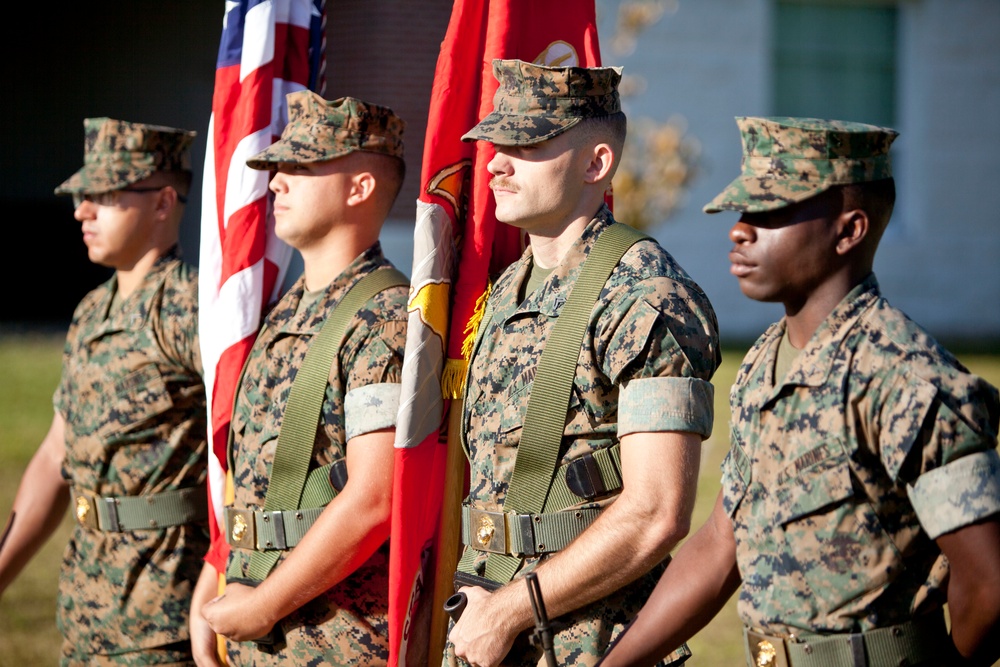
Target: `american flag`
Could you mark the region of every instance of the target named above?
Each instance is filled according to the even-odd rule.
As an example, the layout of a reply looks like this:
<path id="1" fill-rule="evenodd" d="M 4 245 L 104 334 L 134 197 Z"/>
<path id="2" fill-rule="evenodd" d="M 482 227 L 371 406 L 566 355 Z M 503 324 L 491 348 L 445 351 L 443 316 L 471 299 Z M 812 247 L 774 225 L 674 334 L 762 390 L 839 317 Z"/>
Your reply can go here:
<path id="1" fill-rule="evenodd" d="M 478 315 L 490 276 L 516 259 L 522 251 L 519 230 L 496 221 L 486 165 L 493 156 L 493 147 L 486 142 L 464 143 L 459 138 L 491 111 L 498 83 L 491 72 L 493 58 L 516 58 L 548 66 L 600 66 L 594 0 L 454 0 L 451 18 L 437 62 L 430 103 L 415 226 L 408 327 L 397 430 L 390 545 L 390 593 L 389 618 L 390 666 L 440 664 L 447 624 L 441 605 L 452 591 L 451 577 L 458 559 L 459 504 L 464 491 L 466 462 L 458 444 L 457 424 L 446 424 L 453 399 L 460 398 L 465 369 L 464 348 L 469 338 L 468 323 Z"/>
<path id="2" fill-rule="evenodd" d="M 325 93 L 325 0 L 226 0 L 218 58 L 204 170 L 200 248 L 199 331 L 209 409 L 209 496 L 214 518 L 211 522 L 212 546 L 205 559 L 223 573 L 228 553 L 222 520 L 227 466 L 226 454 L 230 415 L 239 374 L 255 338 L 264 309 L 279 297 L 293 251 L 275 236 L 267 172 L 248 169 L 244 161 L 276 141 L 287 121 L 286 94 L 306 88 Z"/>

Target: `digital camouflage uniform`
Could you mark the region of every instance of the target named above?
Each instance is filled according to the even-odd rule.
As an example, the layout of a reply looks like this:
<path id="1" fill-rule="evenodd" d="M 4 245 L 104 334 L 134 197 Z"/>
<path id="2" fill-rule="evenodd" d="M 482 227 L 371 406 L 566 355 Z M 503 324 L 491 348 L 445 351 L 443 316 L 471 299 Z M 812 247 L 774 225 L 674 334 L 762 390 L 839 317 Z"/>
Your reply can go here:
<path id="1" fill-rule="evenodd" d="M 1000 459 L 997 455 L 997 421 L 1000 414 L 996 388 L 970 373 L 926 332 L 881 297 L 875 275 L 871 275 L 839 304 L 802 349 L 785 378 L 774 378 L 774 359 L 784 331 L 784 320 L 771 326 L 746 355 L 731 392 L 732 449 L 723 466 L 723 502 L 733 521 L 742 583 L 738 609 L 744 624 L 778 634 L 856 632 L 902 623 L 912 617 L 940 612 L 946 600 L 947 563 L 933 539 L 1000 511 Z"/>
<path id="2" fill-rule="evenodd" d="M 305 283 L 301 276 L 269 314 L 247 360 L 232 419 L 233 445 L 230 453 L 236 508 L 262 509 L 266 498 L 276 446 L 290 389 L 309 347 L 334 309 L 357 282 L 374 271 L 392 267 L 377 242 L 353 261 L 313 302 L 300 309 Z M 407 286 L 387 288 L 368 301 L 351 320 L 329 376 L 309 468 L 313 469 L 345 457 L 348 439 L 396 425 L 407 318 Z M 388 663 L 388 542 L 348 577 L 279 622 L 285 638 L 285 647 L 273 655 L 260 651 L 253 642 L 227 642 L 230 664 L 235 666 L 296 664 L 375 665 Z M 290 119 L 281 140 L 247 162 L 253 168 L 268 169 L 276 162 L 309 162 L 329 159 L 358 149 L 402 157 L 402 121 L 386 108 L 347 98 L 329 102 L 309 90 L 288 95 Z M 227 577 L 236 569 L 248 579 L 251 550 L 232 548 Z M 275 567 L 281 567 L 285 551 Z"/>
<path id="3" fill-rule="evenodd" d="M 201 558 L 208 546 L 206 477 L 207 459 L 207 417 L 197 327 L 197 270 L 181 261 L 177 247 L 160 257 L 136 291 L 118 303 L 116 276 L 86 295 L 75 310 L 64 349 L 62 378 L 53 403 L 66 422 L 66 452 L 62 473 L 72 487 L 73 508 L 78 519 L 94 509 L 82 510 L 75 500 L 82 495 L 110 497 L 147 497 L 188 488 L 202 508 L 200 521 L 162 528 L 105 532 L 78 522 L 65 552 L 60 577 L 57 624 L 64 636 L 63 664 L 163 664 L 189 660 L 188 617 L 191 593 L 202 568 Z M 154 171 L 188 170 L 187 148 L 195 133 L 104 118 L 86 119 L 86 166 L 55 190 L 59 194 L 97 193 L 118 189 L 150 176 Z"/>
<path id="4" fill-rule="evenodd" d="M 685 431 L 708 437 L 713 424 L 713 389 L 710 381 L 720 361 L 717 319 L 705 293 L 658 243 L 648 238 L 632 245 L 611 274 L 591 314 L 575 374 L 559 458 L 561 465 L 617 443 L 622 436 L 638 432 Z M 518 296 L 534 260 L 531 248 L 499 277 L 488 296 L 492 317 L 483 323 L 468 367 L 462 431 L 471 465 L 469 502 L 477 509 L 502 510 L 519 447 L 525 414 L 540 354 L 598 236 L 615 222 L 609 209 L 603 206 L 545 281 L 521 302 Z M 617 112 L 618 69 L 543 68 L 516 61 L 494 61 L 494 72 L 502 85 L 495 101 L 497 110 L 465 136 L 498 143 L 531 143 L 538 132 L 545 138 L 554 137 L 553 124 L 575 125 L 579 118 Z M 663 570 L 660 566 L 631 584 L 598 601 L 555 619 L 554 652 L 560 665 L 593 665 L 647 600 Z M 503 665 L 543 665 L 544 658 L 522 632 L 504 660 Z M 610 505 L 616 494 L 569 506 L 566 510 Z M 473 568 L 483 577 L 487 553 L 477 551 Z M 518 577 L 536 566 L 539 558 L 529 558 Z M 444 664 L 457 664 L 449 641 Z M 685 646 L 670 659 L 691 655 Z"/>
<path id="5" fill-rule="evenodd" d="M 775 377 L 775 358 L 785 330 L 785 319 L 773 324 L 746 354 L 731 391 L 731 450 L 722 466 L 723 506 L 732 519 L 742 586 L 737 607 L 744 625 L 767 634 L 815 641 L 820 634 L 859 633 L 924 618 L 928 650 L 943 650 L 952 644 L 945 634 L 942 607 L 946 601 L 948 565 L 934 539 L 1000 511 L 1000 460 L 996 448 L 1000 405 L 996 388 L 970 372 L 918 325 L 884 299 L 872 273 L 827 316 L 782 378 Z M 705 210 L 773 210 L 839 183 L 860 183 L 892 176 L 887 154 L 895 131 L 855 123 L 787 118 L 740 118 L 745 153 L 743 174 Z M 948 661 L 940 656 L 928 656 L 935 665 Z"/>

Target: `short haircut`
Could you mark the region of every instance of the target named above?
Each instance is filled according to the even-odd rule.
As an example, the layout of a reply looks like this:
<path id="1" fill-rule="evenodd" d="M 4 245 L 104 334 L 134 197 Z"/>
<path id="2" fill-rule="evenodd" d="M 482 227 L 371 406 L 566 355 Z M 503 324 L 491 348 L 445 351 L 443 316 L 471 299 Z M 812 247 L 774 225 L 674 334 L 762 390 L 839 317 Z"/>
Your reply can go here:
<path id="1" fill-rule="evenodd" d="M 406 165 L 403 159 L 393 156 L 364 151 L 356 151 L 351 154 L 360 159 L 361 168 L 372 172 L 376 178 L 378 190 L 376 194 L 382 203 L 386 216 L 391 209 L 402 187 L 406 172 Z"/>
<path id="2" fill-rule="evenodd" d="M 627 120 L 625 114 L 620 111 L 610 115 L 585 118 L 576 126 L 581 138 L 581 142 L 609 143 L 614 153 L 615 159 L 610 176 L 613 177 L 621 158 L 627 133 Z"/>
<path id="3" fill-rule="evenodd" d="M 887 226 L 894 208 L 896 193 L 894 178 L 891 177 L 874 181 L 844 185 L 840 188 L 841 192 L 842 210 L 861 209 L 867 213 L 878 238 Z"/>
<path id="4" fill-rule="evenodd" d="M 160 172 L 167 176 L 169 184 L 173 186 L 181 196 L 186 197 L 189 195 L 193 179 L 193 172 L 189 170 L 178 171 Z"/>

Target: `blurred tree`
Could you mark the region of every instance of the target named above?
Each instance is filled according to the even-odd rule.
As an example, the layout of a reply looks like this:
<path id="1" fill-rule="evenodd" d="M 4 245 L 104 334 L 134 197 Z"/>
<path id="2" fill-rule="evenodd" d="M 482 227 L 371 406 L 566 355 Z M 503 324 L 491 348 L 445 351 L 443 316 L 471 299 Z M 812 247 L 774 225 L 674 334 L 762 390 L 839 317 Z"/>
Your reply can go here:
<path id="1" fill-rule="evenodd" d="M 613 180 L 615 218 L 638 229 L 645 229 L 668 220 L 680 203 L 684 193 L 698 173 L 700 154 L 700 143 L 688 134 L 685 118 L 676 115 L 662 121 L 646 117 L 631 117 L 622 161 Z M 640 35 L 667 14 L 677 12 L 679 0 L 621 0 L 601 4 L 617 6 L 616 26 L 610 40 L 611 49 L 619 57 L 628 55 L 637 48 Z M 646 89 L 645 79 L 639 74 L 625 73 L 619 88 L 625 105 L 629 98 L 641 95 Z"/>

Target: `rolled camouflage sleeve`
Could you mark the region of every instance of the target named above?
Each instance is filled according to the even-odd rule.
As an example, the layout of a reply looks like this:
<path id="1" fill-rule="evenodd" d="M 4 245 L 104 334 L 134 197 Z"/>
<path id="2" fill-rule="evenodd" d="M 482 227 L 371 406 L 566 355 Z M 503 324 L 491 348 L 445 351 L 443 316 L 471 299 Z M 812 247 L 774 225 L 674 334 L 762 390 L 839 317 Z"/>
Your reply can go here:
<path id="1" fill-rule="evenodd" d="M 395 426 L 401 390 L 402 361 L 406 335 L 405 306 L 400 307 L 399 299 L 393 299 L 383 293 L 369 310 L 369 314 L 377 313 L 380 320 L 365 330 L 362 342 L 355 347 L 349 371 L 344 402 L 345 433 L 348 440 L 356 436 Z M 385 291 L 388 292 L 400 291 L 406 288 Z"/>
<path id="2" fill-rule="evenodd" d="M 718 339 L 714 312 L 703 293 L 680 281 L 659 277 L 644 281 L 633 287 L 616 308 L 625 313 L 614 324 L 614 332 L 604 354 L 606 374 L 621 385 L 618 409 L 618 437 L 637 432 L 662 432 L 669 431 L 692 432 L 706 438 L 711 434 L 714 417 L 714 389 L 710 382 L 718 363 Z"/>
<path id="3" fill-rule="evenodd" d="M 922 443 L 920 472 L 915 478 L 905 479 L 907 493 L 921 524 L 932 539 L 1000 512 L 1000 456 L 997 451 L 997 417 L 1000 410 L 996 390 L 974 375 L 958 373 L 932 380 L 902 372 L 897 368 L 882 403 L 880 413 L 883 462 L 890 474 L 904 476 L 904 463 L 918 444 Z"/>
<path id="4" fill-rule="evenodd" d="M 693 432 L 706 439 L 711 435 L 714 417 L 714 389 L 711 383 L 699 378 L 662 377 L 658 378 L 641 378 L 630 381 L 622 389 L 620 395 L 618 437 L 639 432 L 664 432 L 668 431 Z"/>
<path id="5" fill-rule="evenodd" d="M 969 455 L 920 476 L 915 484 L 907 486 L 907 493 L 924 529 L 932 539 L 1000 512 L 1000 456 L 995 449 Z"/>

